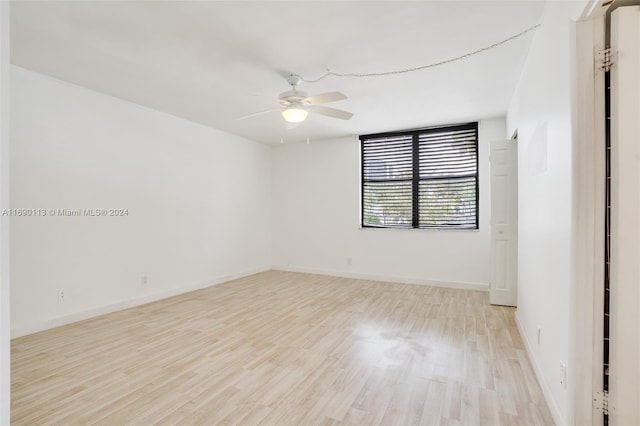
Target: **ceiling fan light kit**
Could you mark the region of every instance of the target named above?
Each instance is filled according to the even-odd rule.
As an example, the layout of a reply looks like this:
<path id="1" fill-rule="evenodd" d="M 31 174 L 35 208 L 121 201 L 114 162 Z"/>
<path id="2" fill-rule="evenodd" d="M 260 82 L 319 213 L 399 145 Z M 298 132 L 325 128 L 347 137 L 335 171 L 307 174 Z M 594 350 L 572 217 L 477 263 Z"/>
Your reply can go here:
<path id="1" fill-rule="evenodd" d="M 294 106 L 290 106 L 283 110 L 281 114 L 285 120 L 290 123 L 298 123 L 302 122 L 306 119 L 308 115 L 308 111 Z"/>

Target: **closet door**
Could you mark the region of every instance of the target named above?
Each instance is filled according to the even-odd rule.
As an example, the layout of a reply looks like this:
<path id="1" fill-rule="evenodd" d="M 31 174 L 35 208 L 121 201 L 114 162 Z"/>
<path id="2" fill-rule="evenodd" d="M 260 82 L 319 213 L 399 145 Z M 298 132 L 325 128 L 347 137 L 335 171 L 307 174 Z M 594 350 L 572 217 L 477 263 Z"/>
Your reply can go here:
<path id="1" fill-rule="evenodd" d="M 518 222 L 517 203 L 517 144 L 515 140 L 508 140 L 504 141 L 492 141 L 490 145 L 491 179 L 491 231 L 490 304 L 516 306 L 517 298 L 517 250 L 518 246 L 517 235 Z"/>
<path id="2" fill-rule="evenodd" d="M 640 6 L 618 7 L 612 14 L 611 25 L 611 49 L 614 55 L 614 64 L 611 69 L 611 253 L 609 400 L 610 425 L 640 425 L 640 419 Z"/>

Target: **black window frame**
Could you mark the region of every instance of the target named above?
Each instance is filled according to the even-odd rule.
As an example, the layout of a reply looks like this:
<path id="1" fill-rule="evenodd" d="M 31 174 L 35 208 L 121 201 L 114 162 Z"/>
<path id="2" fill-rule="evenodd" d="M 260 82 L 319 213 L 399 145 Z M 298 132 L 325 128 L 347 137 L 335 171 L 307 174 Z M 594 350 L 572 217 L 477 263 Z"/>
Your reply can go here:
<path id="1" fill-rule="evenodd" d="M 361 171 L 360 208 L 361 212 L 360 227 L 370 229 L 419 229 L 442 230 L 479 230 L 480 190 L 479 144 L 478 121 L 467 123 L 423 128 L 411 130 L 399 131 L 360 135 L 360 165 Z M 453 179 L 475 177 L 475 224 L 471 226 L 460 226 L 453 224 L 446 224 L 434 226 L 420 226 L 420 211 L 419 186 L 421 181 L 434 180 L 439 178 L 420 178 L 420 147 L 419 140 L 421 135 L 474 130 L 475 140 L 475 174 L 454 177 Z M 365 179 L 365 144 L 367 140 L 386 138 L 403 137 L 412 136 L 412 175 L 411 179 L 412 187 L 411 226 L 390 226 L 365 224 L 365 183 L 375 181 Z"/>

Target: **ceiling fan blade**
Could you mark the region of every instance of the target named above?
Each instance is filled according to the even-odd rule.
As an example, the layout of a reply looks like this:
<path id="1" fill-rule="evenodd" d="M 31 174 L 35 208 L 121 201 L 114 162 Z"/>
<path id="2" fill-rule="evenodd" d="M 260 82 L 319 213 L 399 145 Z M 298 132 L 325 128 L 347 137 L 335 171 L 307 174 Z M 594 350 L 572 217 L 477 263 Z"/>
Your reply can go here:
<path id="1" fill-rule="evenodd" d="M 349 120 L 354 114 L 349 112 L 333 108 L 322 106 L 318 106 L 312 105 L 306 108 L 312 112 L 338 119 Z"/>
<path id="2" fill-rule="evenodd" d="M 236 118 L 236 120 L 242 120 L 269 113 L 279 111 L 281 111 L 282 110 L 278 108 L 276 109 L 271 109 L 254 113 Z"/>
<path id="3" fill-rule="evenodd" d="M 310 96 L 306 98 L 303 102 L 308 102 L 313 105 L 323 104 L 347 99 L 347 96 L 346 96 L 340 92 L 329 92 L 321 94 Z"/>

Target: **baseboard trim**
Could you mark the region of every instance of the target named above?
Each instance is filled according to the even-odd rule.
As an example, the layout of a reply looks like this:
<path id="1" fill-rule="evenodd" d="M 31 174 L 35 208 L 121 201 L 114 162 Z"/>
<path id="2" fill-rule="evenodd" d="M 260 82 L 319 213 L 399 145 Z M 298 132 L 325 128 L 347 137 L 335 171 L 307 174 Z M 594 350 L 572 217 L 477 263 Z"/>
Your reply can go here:
<path id="1" fill-rule="evenodd" d="M 553 399 L 550 387 L 542 375 L 542 371 L 536 358 L 533 353 L 532 346 L 519 319 L 518 313 L 516 310 L 515 319 L 516 325 L 519 332 L 524 343 L 526 351 L 533 368 L 536 377 L 543 393 L 546 402 L 552 415 L 554 422 L 557 426 L 566 426 L 565 418 L 564 420 L 560 414 L 560 410 L 555 400 Z"/>
<path id="2" fill-rule="evenodd" d="M 272 268 L 274 270 L 312 274 L 329 276 L 387 282 L 392 282 L 430 286 L 448 288 L 462 289 L 482 291 L 489 291 L 489 285 L 482 283 L 448 282 L 450 281 L 428 280 L 409 277 L 357 273 L 353 272 L 301 267 L 273 265 Z"/>
<path id="3" fill-rule="evenodd" d="M 11 333 L 12 339 L 39 332 L 106 314 L 153 302 L 205 288 L 270 270 L 270 267 L 262 267 L 247 270 L 242 272 L 220 276 L 204 282 L 199 282 L 157 292 L 90 309 L 46 320 L 40 324 L 27 327 L 12 328 Z"/>

